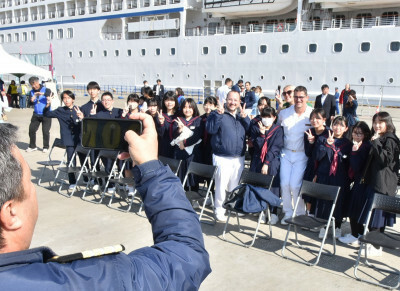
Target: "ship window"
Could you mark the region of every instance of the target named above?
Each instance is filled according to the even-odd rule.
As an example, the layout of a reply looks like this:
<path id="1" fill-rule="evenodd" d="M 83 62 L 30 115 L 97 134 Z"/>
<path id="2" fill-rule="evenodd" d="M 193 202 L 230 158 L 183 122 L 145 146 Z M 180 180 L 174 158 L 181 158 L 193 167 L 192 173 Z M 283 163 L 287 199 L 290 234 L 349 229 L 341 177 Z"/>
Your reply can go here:
<path id="1" fill-rule="evenodd" d="M 263 54 L 267 53 L 267 45 L 260 45 L 259 49 L 259 53 Z"/>
<path id="2" fill-rule="evenodd" d="M 93 56 L 93 51 L 89 51 L 89 58 L 92 58 Z"/>
<path id="3" fill-rule="evenodd" d="M 337 82 L 338 78 L 335 76 L 333 79 L 334 82 Z"/>
<path id="4" fill-rule="evenodd" d="M 187 74 L 187 78 L 190 78 L 190 74 Z"/>
<path id="5" fill-rule="evenodd" d="M 361 77 L 360 80 L 361 83 L 364 83 L 365 82 L 365 78 L 363 77 Z"/>
<path id="6" fill-rule="evenodd" d="M 261 75 L 260 78 L 260 80 L 263 80 L 264 79 L 264 75 Z"/>
<path id="7" fill-rule="evenodd" d="M 227 47 L 225 46 L 221 46 L 220 49 L 220 54 L 226 54 L 227 52 Z"/>
<path id="8" fill-rule="evenodd" d="M 240 79 L 244 79 L 244 75 L 240 75 Z"/>
<path id="9" fill-rule="evenodd" d="M 103 50 L 103 57 L 107 57 L 108 53 L 107 50 Z"/>
<path id="10" fill-rule="evenodd" d="M 117 58 L 119 55 L 119 50 L 115 50 L 114 53 L 114 54 Z"/>
<path id="11" fill-rule="evenodd" d="M 12 40 L 12 38 L 11 34 L 7 34 L 7 42 L 11 42 Z"/>
<path id="12" fill-rule="evenodd" d="M 390 51 L 399 51 L 400 49 L 400 42 L 398 41 L 394 41 L 390 43 Z"/>
<path id="13" fill-rule="evenodd" d="M 146 49 L 141 49 L 141 53 L 140 51 L 141 56 L 145 56 L 146 54 Z"/>
<path id="14" fill-rule="evenodd" d="M 129 49 L 127 51 L 127 56 L 131 57 L 130 56 L 132 55 L 132 51 L 133 50 Z"/>
<path id="15" fill-rule="evenodd" d="M 361 46 L 360 48 L 362 52 L 366 52 L 370 51 L 370 42 L 364 42 L 360 44 L 362 45 Z"/>
<path id="16" fill-rule="evenodd" d="M 72 58 L 73 54 L 71 50 L 70 52 L 68 52 L 69 59 L 70 58 Z"/>
<path id="17" fill-rule="evenodd" d="M 240 45 L 239 52 L 241 54 L 245 54 L 247 49 L 247 47 L 243 45 L 241 47 Z"/>
<path id="18" fill-rule="evenodd" d="M 225 75 L 223 73 L 221 76 L 221 79 L 225 79 Z"/>
<path id="19" fill-rule="evenodd" d="M 67 38 L 70 38 L 68 39 L 73 38 L 73 28 L 67 28 Z"/>
<path id="20" fill-rule="evenodd" d="M 205 79 L 207 79 L 207 74 L 204 74 L 203 77 Z"/>
<path id="21" fill-rule="evenodd" d="M 310 77 L 309 75 L 308 80 L 310 83 L 313 79 L 313 77 L 311 76 Z"/>
<path id="22" fill-rule="evenodd" d="M 173 74 L 171 74 L 171 78 L 174 78 L 176 76 Z"/>
<path id="23" fill-rule="evenodd" d="M 202 53 L 203 55 L 207 55 L 208 53 L 208 47 L 203 47 L 202 49 Z"/>
<path id="24" fill-rule="evenodd" d="M 343 46 L 343 44 L 341 43 L 335 43 L 334 46 L 334 52 L 342 52 Z"/>
<path id="25" fill-rule="evenodd" d="M 391 84 L 394 82 L 394 77 L 393 79 L 392 77 L 388 79 L 388 83 Z"/>
<path id="26" fill-rule="evenodd" d="M 0 43 L 4 43 L 4 35 L 2 35 L 4 34 L 0 35 Z"/>
<path id="27" fill-rule="evenodd" d="M 84 52 L 80 51 L 78 53 L 79 58 L 82 58 L 83 57 L 83 53 Z"/>
<path id="28" fill-rule="evenodd" d="M 160 48 L 156 48 L 155 53 L 158 57 L 161 53 L 161 49 Z"/>
<path id="29" fill-rule="evenodd" d="M 399 13 L 396 11 L 388 11 L 390 12 L 385 12 L 383 13 L 381 19 L 382 17 L 382 24 L 385 25 L 397 25 L 398 17 Z"/>
<path id="30" fill-rule="evenodd" d="M 309 44 L 308 48 L 308 52 L 311 53 L 315 53 L 317 50 L 317 44 L 313 43 L 314 44 Z"/>
<path id="31" fill-rule="evenodd" d="M 35 41 L 36 39 L 36 35 L 35 31 L 31 31 L 30 35 L 30 39 L 31 41 Z"/>
<path id="32" fill-rule="evenodd" d="M 287 44 L 283 44 L 281 47 L 281 52 L 284 53 L 288 53 L 289 51 L 289 45 Z"/>
<path id="33" fill-rule="evenodd" d="M 58 29 L 57 32 L 57 39 L 62 39 L 63 37 L 63 29 Z"/>
<path id="34" fill-rule="evenodd" d="M 54 31 L 52 30 L 48 30 L 48 39 L 50 40 L 54 38 Z"/>
<path id="35" fill-rule="evenodd" d="M 372 14 L 370 13 L 359 13 L 361 14 L 357 14 L 356 17 L 357 18 L 371 18 L 372 16 Z"/>
<path id="36" fill-rule="evenodd" d="M 27 32 L 23 32 L 22 37 L 22 41 L 25 42 L 27 41 Z"/>
<path id="37" fill-rule="evenodd" d="M 15 33 L 14 38 L 15 42 L 19 42 L 19 33 Z"/>
<path id="38" fill-rule="evenodd" d="M 170 51 L 170 55 L 175 55 L 176 53 L 176 49 L 175 48 L 171 48 Z"/>
<path id="39" fill-rule="evenodd" d="M 283 76 L 281 76 L 281 80 L 283 81 L 287 79 L 286 78 L 283 74 Z"/>

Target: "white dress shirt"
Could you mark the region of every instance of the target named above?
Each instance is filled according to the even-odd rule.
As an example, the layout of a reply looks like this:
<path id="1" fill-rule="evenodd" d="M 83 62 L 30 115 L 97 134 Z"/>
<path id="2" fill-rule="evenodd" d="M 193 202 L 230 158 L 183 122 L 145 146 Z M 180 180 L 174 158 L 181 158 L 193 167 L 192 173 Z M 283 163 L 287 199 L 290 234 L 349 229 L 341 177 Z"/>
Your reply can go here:
<path id="1" fill-rule="evenodd" d="M 323 106 L 326 99 L 327 95 L 322 95 L 321 98 L 321 105 Z"/>
<path id="2" fill-rule="evenodd" d="M 227 94 L 232 90 L 226 85 L 224 85 L 219 88 L 218 88 L 217 92 L 217 96 L 220 102 L 222 103 L 226 102 L 226 100 Z"/>
<path id="3" fill-rule="evenodd" d="M 278 123 L 280 123 L 284 130 L 284 148 L 295 152 L 299 151 L 304 151 L 304 132 L 311 128 L 310 121 L 309 117 L 313 109 L 307 105 L 304 113 L 300 115 L 297 114 L 294 109 L 294 105 L 279 112 L 279 119 Z"/>

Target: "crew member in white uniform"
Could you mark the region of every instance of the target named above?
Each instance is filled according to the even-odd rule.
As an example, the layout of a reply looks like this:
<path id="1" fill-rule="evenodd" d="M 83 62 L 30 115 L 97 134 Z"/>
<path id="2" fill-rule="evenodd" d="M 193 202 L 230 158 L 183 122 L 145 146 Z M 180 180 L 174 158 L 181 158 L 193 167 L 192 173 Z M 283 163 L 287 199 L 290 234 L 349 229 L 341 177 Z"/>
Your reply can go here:
<path id="1" fill-rule="evenodd" d="M 292 217 L 295 205 L 301 188 L 303 177 L 307 162 L 307 157 L 304 151 L 304 132 L 311 128 L 309 117 L 313 109 L 309 106 L 307 106 L 308 96 L 306 87 L 299 86 L 294 89 L 294 104 L 288 108 L 283 110 L 279 114 L 279 122 L 284 130 L 284 147 L 281 156 L 281 167 L 280 172 L 281 192 L 283 203 L 283 211 L 285 215 L 280 224 L 286 225 L 285 219 Z M 301 199 L 295 216 L 305 214 L 305 208 L 304 201 Z"/>

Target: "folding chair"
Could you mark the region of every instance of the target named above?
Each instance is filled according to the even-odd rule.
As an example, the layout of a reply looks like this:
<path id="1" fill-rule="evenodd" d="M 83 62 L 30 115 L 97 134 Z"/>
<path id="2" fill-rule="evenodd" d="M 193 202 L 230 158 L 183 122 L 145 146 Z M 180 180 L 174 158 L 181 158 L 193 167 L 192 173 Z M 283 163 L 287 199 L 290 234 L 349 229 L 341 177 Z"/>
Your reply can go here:
<path id="1" fill-rule="evenodd" d="M 174 173 L 176 176 L 178 172 L 181 164 L 182 160 L 179 160 L 166 157 L 162 156 L 159 156 L 159 160 L 165 165 L 168 165 L 173 173 Z"/>
<path id="2" fill-rule="evenodd" d="M 62 167 L 57 168 L 57 172 L 53 185 L 60 184 L 58 191 L 58 193 L 69 198 L 72 197 L 76 190 L 81 177 L 84 172 L 88 172 L 88 165 L 90 153 L 90 149 L 86 149 L 79 145 L 78 145 L 75 150 L 68 166 Z M 62 178 L 59 182 L 57 180 L 59 176 L 60 172 L 62 172 L 68 175 L 68 174 L 72 173 L 74 174 L 78 174 L 78 177 L 76 179 L 76 183 L 71 193 L 70 192 L 68 188 L 67 190 L 67 194 L 61 193 L 62 187 L 65 182 Z M 76 158 L 78 154 L 82 154 L 86 156 L 85 157 L 84 161 L 81 165 L 80 167 L 74 166 L 73 166 L 75 158 Z"/>
<path id="3" fill-rule="evenodd" d="M 96 159 L 95 163 L 91 172 L 83 173 L 83 177 L 87 177 L 88 181 L 87 180 L 86 186 L 81 198 L 86 201 L 97 204 L 101 204 L 108 186 L 111 178 L 115 175 L 114 172 L 117 166 L 119 151 L 109 150 L 100 150 L 100 151 Z M 101 191 L 101 196 L 99 201 L 92 200 L 86 198 L 86 194 L 88 193 L 88 189 L 91 188 L 93 194 L 94 192 L 91 186 L 91 180 L 96 180 L 100 186 L 100 180 L 104 186 L 103 191 Z M 113 160 L 113 162 L 110 173 L 107 173 L 105 169 L 106 165 L 103 163 L 103 159 L 109 159 Z M 97 171 L 96 168 L 100 163 L 102 161 L 104 170 Z"/>
<path id="4" fill-rule="evenodd" d="M 66 156 L 66 152 L 65 152 L 62 160 L 56 160 L 52 159 L 52 155 L 54 148 L 58 148 L 63 149 L 67 148 L 65 147 L 61 139 L 57 138 L 56 138 L 53 143 L 53 144 L 50 149 L 48 157 L 46 161 L 39 161 L 36 163 L 43 166 L 43 167 L 40 175 L 38 179 L 37 184 L 39 186 L 41 186 L 41 181 L 45 171 L 45 169 L 50 166 L 55 177 L 56 174 L 55 166 L 60 166 L 64 163 Z M 51 181 L 48 181 L 50 188 L 51 186 Z"/>
<path id="5" fill-rule="evenodd" d="M 322 253 L 332 256 L 336 254 L 335 224 L 335 219 L 333 215 L 340 190 L 340 186 L 334 186 L 315 183 L 303 180 L 303 182 L 298 199 L 297 199 L 292 218 L 286 219 L 288 225 L 288 229 L 282 250 L 282 257 L 311 266 L 317 265 L 320 259 Z M 300 199 L 303 199 L 302 195 L 307 195 L 314 198 L 322 200 L 331 201 L 332 205 L 328 220 L 303 215 L 294 216 L 298 207 Z M 327 229 L 321 243 L 319 250 L 311 249 L 301 245 L 298 240 L 298 236 L 297 227 L 300 227 L 317 231 L 324 227 Z M 290 231 L 292 226 L 294 227 L 296 244 L 300 249 L 305 249 L 311 252 L 318 252 L 318 255 L 314 263 L 309 262 L 304 259 L 299 260 L 285 255 L 285 251 Z M 333 252 L 331 253 L 327 251 L 322 252 L 328 232 L 330 226 L 332 226 L 333 238 Z"/>
<path id="6" fill-rule="evenodd" d="M 245 168 L 242 173 L 239 184 L 249 184 L 251 185 L 265 188 L 269 190 L 271 187 L 273 182 L 274 176 L 266 175 L 259 173 L 251 172 Z M 253 235 L 250 233 L 244 231 L 240 226 L 239 215 L 236 215 L 238 224 L 239 232 L 248 234 L 252 235 L 252 240 L 249 244 L 241 243 L 234 241 L 226 239 L 225 234 L 226 236 L 226 231 L 229 221 L 232 212 L 247 214 L 249 214 L 241 211 L 237 211 L 236 209 L 228 207 L 228 215 L 227 220 L 224 227 L 223 234 L 223 240 L 239 245 L 250 248 L 254 244 L 259 228 L 262 218 L 263 212 L 261 211 L 258 216 L 257 226 Z M 269 229 L 269 233 L 270 231 L 269 237 L 264 238 L 268 239 L 272 238 L 272 231 L 271 218 L 270 214 L 269 205 L 267 205 L 266 211 L 268 219 Z"/>
<path id="7" fill-rule="evenodd" d="M 382 233 L 379 231 L 372 231 L 368 232 L 368 227 L 365 227 L 364 234 L 359 239 L 361 244 L 360 247 L 354 268 L 354 274 L 357 279 L 358 280 L 390 289 L 397 289 L 400 284 L 400 270 L 393 268 L 391 269 L 381 268 L 371 264 L 368 260 L 367 255 L 367 244 L 371 244 L 375 247 L 382 247 L 400 251 L 400 235 L 386 231 Z M 360 261 L 362 249 L 365 249 L 365 263 L 369 268 L 373 268 L 380 271 L 391 274 L 396 274 L 398 277 L 396 286 L 385 285 L 378 282 L 360 278 L 357 273 Z M 400 214 L 400 198 L 375 193 L 372 205 L 368 215 L 366 226 L 368 226 L 373 212 L 376 208 L 391 213 Z"/>
<path id="8" fill-rule="evenodd" d="M 183 182 L 182 185 L 186 185 L 185 184 L 190 174 L 192 174 L 204 179 L 204 183 L 208 183 L 206 189 L 199 189 L 199 191 L 191 191 L 191 189 L 185 192 L 187 199 L 192 202 L 197 201 L 204 199 L 203 204 L 201 208 L 201 212 L 199 217 L 199 221 L 203 223 L 212 224 L 212 225 L 216 223 L 214 203 L 213 198 L 211 194 L 211 190 L 215 177 L 217 167 L 215 166 L 198 163 L 192 161 L 190 164 Z M 206 205 L 209 196 L 211 200 L 211 204 L 213 212 L 213 222 L 206 221 L 202 221 L 201 219 L 203 215 Z"/>

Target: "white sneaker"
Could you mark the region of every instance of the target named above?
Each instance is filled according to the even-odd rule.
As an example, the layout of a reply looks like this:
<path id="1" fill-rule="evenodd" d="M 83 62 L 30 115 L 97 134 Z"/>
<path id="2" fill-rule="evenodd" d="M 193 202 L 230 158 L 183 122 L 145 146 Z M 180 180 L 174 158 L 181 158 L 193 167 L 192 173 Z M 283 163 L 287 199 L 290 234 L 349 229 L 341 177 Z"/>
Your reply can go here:
<path id="1" fill-rule="evenodd" d="M 235 212 L 235 214 L 239 217 L 243 217 L 246 215 L 242 213 Z"/>
<path id="2" fill-rule="evenodd" d="M 285 215 L 281 221 L 281 224 L 284 225 L 288 225 L 288 224 L 285 220 L 292 217 L 290 216 L 292 215 Z"/>
<path id="3" fill-rule="evenodd" d="M 76 184 L 70 184 L 69 186 L 69 190 L 73 190 L 76 186 Z"/>
<path id="4" fill-rule="evenodd" d="M 98 184 L 94 184 L 96 185 L 93 185 L 92 189 L 94 190 L 92 191 L 97 191 L 101 188 L 100 187 Z"/>
<path id="5" fill-rule="evenodd" d="M 277 215 L 275 214 L 271 214 L 271 222 L 270 220 L 271 225 L 276 225 L 278 223 L 279 219 Z"/>
<path id="6" fill-rule="evenodd" d="M 337 239 L 341 237 L 342 235 L 341 229 L 340 228 L 336 228 L 335 231 L 335 239 Z"/>
<path id="7" fill-rule="evenodd" d="M 133 186 L 128 186 L 128 188 L 127 186 L 128 196 L 133 196 L 135 192 L 135 190 Z"/>
<path id="8" fill-rule="evenodd" d="M 326 229 L 325 228 L 321 228 L 318 236 L 320 238 L 318 239 L 323 239 L 324 235 L 325 235 Z"/>
<path id="9" fill-rule="evenodd" d="M 263 224 L 267 223 L 267 217 L 264 212 L 263 210 L 261 213 L 261 223 L 265 223 Z"/>
<path id="10" fill-rule="evenodd" d="M 341 237 L 338 238 L 339 241 L 345 244 L 354 245 L 358 245 L 356 244 L 360 245 L 359 244 L 358 238 L 357 238 L 353 236 L 351 235 L 353 234 L 346 234 L 345 236 Z"/>
<path id="11" fill-rule="evenodd" d="M 43 148 L 42 152 L 45 153 L 49 152 L 48 151 L 48 148 Z"/>
<path id="12" fill-rule="evenodd" d="M 115 191 L 115 187 L 111 187 L 107 189 L 107 193 L 109 194 L 113 194 Z"/>
<path id="13" fill-rule="evenodd" d="M 227 216 L 224 214 L 216 214 L 216 217 L 217 221 L 222 222 L 226 222 L 227 220 Z"/>
<path id="14" fill-rule="evenodd" d="M 193 209 L 200 209 L 201 208 L 199 202 L 197 201 L 193 201 L 192 204 Z"/>
<path id="15" fill-rule="evenodd" d="M 26 150 L 26 152 L 32 152 L 37 150 L 37 147 L 33 148 L 28 147 Z"/>
<path id="16" fill-rule="evenodd" d="M 367 257 L 373 257 L 382 256 L 382 247 L 378 248 L 378 249 L 373 246 L 374 245 L 369 244 L 368 243 L 366 247 L 367 251 Z M 363 248 L 360 255 L 365 256 L 365 248 Z"/>

